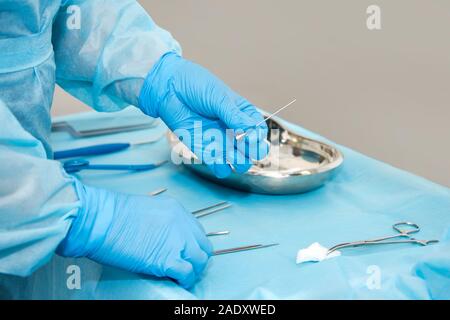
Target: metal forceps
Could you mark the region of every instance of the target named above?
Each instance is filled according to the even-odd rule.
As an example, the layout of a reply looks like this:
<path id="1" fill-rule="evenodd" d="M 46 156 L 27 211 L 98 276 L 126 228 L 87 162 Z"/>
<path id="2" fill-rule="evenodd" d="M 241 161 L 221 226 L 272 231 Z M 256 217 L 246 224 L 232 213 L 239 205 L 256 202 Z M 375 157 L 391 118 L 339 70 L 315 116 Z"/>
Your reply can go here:
<path id="1" fill-rule="evenodd" d="M 240 252 L 245 251 L 253 250 L 258 249 L 266 248 L 279 245 L 278 243 L 274 243 L 272 244 L 266 244 L 268 245 L 259 244 L 246 246 L 233 248 L 227 249 L 218 250 L 213 252 L 213 254 L 214 256 L 227 254 Z"/>
<path id="2" fill-rule="evenodd" d="M 419 233 L 420 227 L 416 223 L 408 222 L 400 222 L 393 225 L 393 229 L 397 232 L 397 234 L 390 236 L 383 237 L 375 239 L 343 243 L 337 245 L 333 247 L 328 250 L 327 255 L 337 250 L 349 247 L 356 247 L 370 245 L 394 244 L 409 243 L 418 244 L 424 246 L 434 243 L 438 243 L 440 240 L 419 240 L 412 237 L 411 234 Z M 408 238 L 405 240 L 390 240 L 397 238 Z"/>
<path id="3" fill-rule="evenodd" d="M 230 205 L 233 205 L 226 201 L 222 201 L 222 202 L 217 203 L 208 207 L 197 210 L 192 212 L 192 213 L 196 218 L 200 218 L 217 212 L 221 211 L 232 206 Z"/>

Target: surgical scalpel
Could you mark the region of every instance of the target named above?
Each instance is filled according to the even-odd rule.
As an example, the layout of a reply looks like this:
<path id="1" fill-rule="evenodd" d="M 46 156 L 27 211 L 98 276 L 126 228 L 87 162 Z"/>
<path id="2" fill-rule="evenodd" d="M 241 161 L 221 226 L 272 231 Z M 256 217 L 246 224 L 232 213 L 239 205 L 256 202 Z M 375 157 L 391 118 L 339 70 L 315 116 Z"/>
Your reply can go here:
<path id="1" fill-rule="evenodd" d="M 349 247 L 356 247 L 370 245 L 397 244 L 408 243 L 418 244 L 424 246 L 435 243 L 439 243 L 439 240 L 419 240 L 412 237 L 411 238 L 411 234 L 419 233 L 420 228 L 417 224 L 410 222 L 399 222 L 392 226 L 395 231 L 397 231 L 397 234 L 380 238 L 374 239 L 343 243 L 337 245 L 333 247 L 328 250 L 327 255 L 337 250 Z M 394 239 L 397 238 L 407 238 L 407 240 L 399 240 L 385 241 L 387 240 Z"/>
<path id="2" fill-rule="evenodd" d="M 227 249 L 218 250 L 213 252 L 213 255 L 217 256 L 218 255 L 222 255 L 226 254 L 239 252 L 252 250 L 266 248 L 279 245 L 278 243 L 272 243 L 274 244 L 261 245 L 263 244 L 252 245 Z"/>
<path id="3" fill-rule="evenodd" d="M 143 142 L 135 143 L 114 143 L 94 145 L 85 147 L 64 150 L 56 151 L 54 153 L 54 159 L 57 160 L 61 159 L 78 157 L 103 155 L 118 152 L 129 148 L 135 146 L 155 143 L 163 137 L 161 136 L 152 140 Z"/>

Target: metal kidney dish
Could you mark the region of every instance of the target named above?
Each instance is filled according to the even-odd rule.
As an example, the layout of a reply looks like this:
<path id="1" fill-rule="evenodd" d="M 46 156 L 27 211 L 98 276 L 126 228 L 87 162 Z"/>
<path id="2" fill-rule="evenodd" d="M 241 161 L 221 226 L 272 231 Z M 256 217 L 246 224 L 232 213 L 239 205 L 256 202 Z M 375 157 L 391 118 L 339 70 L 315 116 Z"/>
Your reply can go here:
<path id="1" fill-rule="evenodd" d="M 266 120 L 269 130 L 268 139 L 271 143 L 270 153 L 264 160 L 256 161 L 247 173 L 243 174 L 232 173 L 228 178 L 220 179 L 216 178 L 207 166 L 197 161 L 195 156 L 188 148 L 184 146 L 172 132 L 168 132 L 168 140 L 172 147 L 176 147 L 186 166 L 201 176 L 216 183 L 248 192 L 277 195 L 303 193 L 313 190 L 323 185 L 335 175 L 343 161 L 343 156 L 341 152 L 328 144 L 304 137 L 289 130 L 273 119 Z"/>

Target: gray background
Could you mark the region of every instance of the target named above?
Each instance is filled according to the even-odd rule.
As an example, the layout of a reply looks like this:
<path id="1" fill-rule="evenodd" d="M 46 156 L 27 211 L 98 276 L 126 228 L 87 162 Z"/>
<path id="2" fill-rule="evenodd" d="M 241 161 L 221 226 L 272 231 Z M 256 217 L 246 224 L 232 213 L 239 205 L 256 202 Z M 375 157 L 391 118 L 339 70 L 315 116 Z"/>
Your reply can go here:
<path id="1" fill-rule="evenodd" d="M 450 0 L 387 0 L 383 1 L 349 0 L 334 1 L 266 0 L 140 0 L 141 4 L 145 7 L 159 25 L 169 30 L 182 45 L 185 57 L 192 59 L 210 69 L 241 94 L 265 110 L 273 111 L 295 97 L 299 101 L 283 113 L 282 117 L 368 155 L 450 187 Z M 84 105 L 57 89 L 53 113 L 58 115 L 89 110 Z M 366 8 L 371 4 L 380 5 L 382 12 L 382 31 L 369 31 L 366 26 Z"/>

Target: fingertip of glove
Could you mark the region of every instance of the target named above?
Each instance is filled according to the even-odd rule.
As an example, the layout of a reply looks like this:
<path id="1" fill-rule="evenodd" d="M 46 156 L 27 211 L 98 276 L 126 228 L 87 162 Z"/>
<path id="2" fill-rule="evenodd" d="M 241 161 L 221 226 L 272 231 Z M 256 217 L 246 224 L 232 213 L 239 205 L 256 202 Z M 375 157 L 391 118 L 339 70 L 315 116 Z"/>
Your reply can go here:
<path id="1" fill-rule="evenodd" d="M 166 272 L 167 276 L 177 281 L 180 285 L 186 289 L 190 288 L 195 284 L 196 280 L 196 275 L 193 267 L 191 263 L 180 258 L 172 261 L 172 266 L 168 268 Z"/>
<path id="2" fill-rule="evenodd" d="M 210 168 L 216 177 L 220 179 L 224 179 L 230 176 L 232 172 L 231 166 L 225 163 L 223 164 L 215 164 L 209 165 Z"/>
<path id="3" fill-rule="evenodd" d="M 197 250 L 198 250 L 195 254 L 189 261 L 193 265 L 195 274 L 199 276 L 202 274 L 206 267 L 207 266 L 210 255 L 204 250 L 199 247 Z"/>
<path id="4" fill-rule="evenodd" d="M 209 258 L 214 255 L 214 249 L 212 244 L 210 240 L 206 238 L 207 241 L 206 241 L 204 246 L 202 246 L 203 251 L 204 250 L 208 257 Z"/>
<path id="5" fill-rule="evenodd" d="M 248 163 L 240 164 L 233 164 L 234 170 L 235 168 L 236 173 L 241 174 L 246 173 L 252 166 L 252 162 L 251 164 L 249 159 L 247 162 Z"/>

